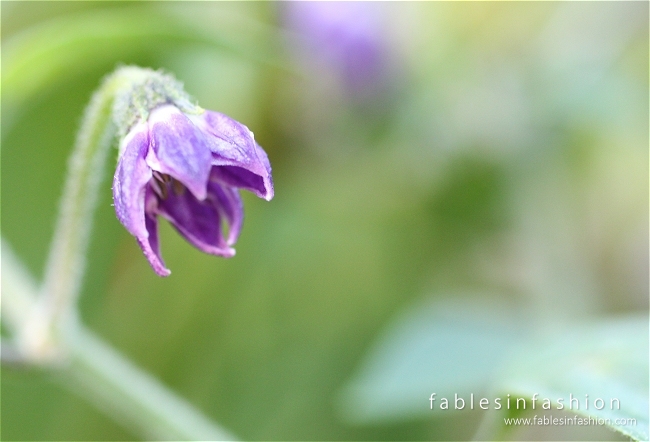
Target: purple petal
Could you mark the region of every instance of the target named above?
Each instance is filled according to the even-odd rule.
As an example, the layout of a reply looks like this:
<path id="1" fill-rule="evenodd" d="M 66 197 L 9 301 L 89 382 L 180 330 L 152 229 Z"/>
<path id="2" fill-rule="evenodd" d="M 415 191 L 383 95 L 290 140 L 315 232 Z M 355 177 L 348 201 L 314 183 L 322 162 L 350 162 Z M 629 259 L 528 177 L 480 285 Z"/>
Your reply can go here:
<path id="1" fill-rule="evenodd" d="M 113 197 L 116 214 L 119 220 L 132 235 L 141 238 L 147 237 L 144 215 L 145 211 L 145 187 L 152 176 L 152 172 L 146 163 L 145 158 L 149 144 L 148 129 L 146 124 L 140 124 L 133 128 L 124 139 L 119 149 L 123 152 L 119 160 L 113 182 Z"/>
<path id="2" fill-rule="evenodd" d="M 233 257 L 235 252 L 224 239 L 221 226 L 222 212 L 226 219 L 231 218 L 241 225 L 242 214 L 237 214 L 237 209 L 233 204 L 227 209 L 220 206 L 225 202 L 229 202 L 229 196 L 220 196 L 215 193 L 213 187 L 215 183 L 211 183 L 210 190 L 205 199 L 200 201 L 190 192 L 181 188 L 181 192 L 171 191 L 166 198 L 159 201 L 159 213 L 164 217 L 193 245 L 204 252 L 215 255 L 226 257 Z"/>
<path id="3" fill-rule="evenodd" d="M 212 157 L 209 146 L 210 142 L 201 130 L 192 123 L 182 112 L 172 105 L 164 105 L 152 111 L 148 121 L 151 135 L 151 147 L 146 159 L 148 164 L 152 169 L 171 176 L 182 183 L 200 200 L 204 199 L 206 195 L 206 187 L 212 164 Z"/>
<path id="4" fill-rule="evenodd" d="M 264 150 L 255 142 L 253 134 L 246 126 L 221 113 L 210 111 L 206 111 L 199 116 L 190 117 L 198 127 L 212 136 L 210 146 L 212 154 L 212 164 L 222 170 L 218 172 L 223 182 L 229 185 L 250 190 L 258 196 L 267 200 L 273 199 L 273 187 L 270 163 Z"/>
<path id="5" fill-rule="evenodd" d="M 274 194 L 274 187 L 271 172 L 271 168 L 269 160 L 267 155 L 263 148 L 256 143 L 256 150 L 258 158 L 260 161 L 263 168 L 263 173 L 259 175 L 263 178 L 264 187 L 265 193 L 257 195 L 269 201 L 273 198 Z"/>
<path id="6" fill-rule="evenodd" d="M 145 217 L 146 229 L 148 233 L 148 237 L 142 237 L 136 236 L 137 241 L 151 266 L 158 275 L 163 277 L 168 276 L 171 272 L 165 266 L 161 256 L 158 238 L 158 224 L 156 216 L 147 214 Z"/>
<path id="7" fill-rule="evenodd" d="M 260 197 L 269 200 L 273 197 L 273 187 L 272 182 L 265 182 L 263 178 L 243 168 L 234 166 L 214 166 L 211 175 L 211 181 L 221 182 L 225 185 L 248 190 Z"/>
<path id="8" fill-rule="evenodd" d="M 256 145 L 253 134 L 246 126 L 223 114 L 211 111 L 206 111 L 198 116 L 190 116 L 193 122 L 207 134 L 211 135 L 211 141 L 210 148 L 213 155 L 213 159 L 220 165 L 240 165 L 257 162 L 257 158 L 255 150 Z"/>

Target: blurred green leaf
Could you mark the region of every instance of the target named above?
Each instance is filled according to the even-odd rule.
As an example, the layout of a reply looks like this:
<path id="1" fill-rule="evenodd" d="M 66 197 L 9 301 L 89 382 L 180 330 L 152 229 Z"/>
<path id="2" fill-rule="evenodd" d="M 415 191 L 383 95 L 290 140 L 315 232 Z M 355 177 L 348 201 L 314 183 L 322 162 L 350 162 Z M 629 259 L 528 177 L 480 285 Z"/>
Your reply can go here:
<path id="1" fill-rule="evenodd" d="M 472 298 L 465 296 L 444 302 L 419 302 L 413 305 L 393 322 L 376 344 L 357 374 L 342 392 L 341 403 L 344 417 L 352 422 L 365 423 L 382 420 L 394 420 L 429 415 L 441 409 L 434 407 L 432 411 L 428 400 L 431 393 L 436 393 L 438 397 L 452 397 L 456 394 L 468 397 L 471 393 L 480 394 L 485 391 L 509 352 L 526 337 L 524 325 L 517 310 L 503 300 L 484 296 Z"/>
<path id="2" fill-rule="evenodd" d="M 250 19 L 240 17 L 224 16 L 208 29 L 156 11 L 149 7 L 131 7 L 113 11 L 102 10 L 66 15 L 32 27 L 3 42 L 3 74 L 2 85 L 4 117 L 12 116 L 16 106 L 46 86 L 52 84 L 60 76 L 73 71 L 86 70 L 112 60 L 145 50 L 159 50 L 162 45 L 173 43 L 190 43 L 207 45 L 230 51 L 257 62 L 281 68 L 287 65 L 281 59 L 279 38 L 277 32 Z M 234 32 L 236 27 L 246 27 L 247 33 Z"/>
<path id="3" fill-rule="evenodd" d="M 561 397 L 564 401 L 564 411 L 584 416 L 609 420 L 607 426 L 635 440 L 648 440 L 648 396 L 649 380 L 648 357 L 648 316 L 637 316 L 597 324 L 577 325 L 569 329 L 563 329 L 543 340 L 529 346 L 530 350 L 518 356 L 509 367 L 507 375 L 501 385 L 499 392 L 514 394 L 529 398 L 537 392 L 541 398 L 550 398 L 553 404 Z M 636 425 L 618 425 L 615 419 L 636 419 Z M 501 427 L 503 414 L 494 414 L 493 428 Z M 579 401 L 579 408 L 569 409 L 570 394 Z M 600 397 L 606 405 L 599 411 L 593 402 Z M 612 408 L 610 401 L 613 397 L 620 401 L 620 410 L 615 404 Z M 585 407 L 585 395 L 589 395 L 589 407 Z"/>

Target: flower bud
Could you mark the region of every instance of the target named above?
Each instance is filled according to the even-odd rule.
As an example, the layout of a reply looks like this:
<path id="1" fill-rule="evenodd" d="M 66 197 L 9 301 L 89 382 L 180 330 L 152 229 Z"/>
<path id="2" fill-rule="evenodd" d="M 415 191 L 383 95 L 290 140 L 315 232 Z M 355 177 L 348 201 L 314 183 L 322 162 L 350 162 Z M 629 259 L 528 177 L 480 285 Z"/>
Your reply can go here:
<path id="1" fill-rule="evenodd" d="M 244 188 L 269 201 L 273 196 L 273 185 L 269 160 L 263 149 L 257 144 L 251 131 L 247 127 L 223 114 L 204 110 L 191 103 L 188 97 L 171 77 L 155 73 L 116 102 L 116 122 L 123 133 L 120 143 L 118 163 L 113 182 L 113 200 L 118 219 L 136 239 L 153 269 L 162 277 L 170 274 L 162 259 L 158 235 L 158 217 L 164 217 L 196 248 L 210 254 L 226 257 L 235 255 L 234 245 L 242 228 L 243 206 L 238 190 Z M 227 225 L 227 232 L 223 232 L 222 225 Z"/>

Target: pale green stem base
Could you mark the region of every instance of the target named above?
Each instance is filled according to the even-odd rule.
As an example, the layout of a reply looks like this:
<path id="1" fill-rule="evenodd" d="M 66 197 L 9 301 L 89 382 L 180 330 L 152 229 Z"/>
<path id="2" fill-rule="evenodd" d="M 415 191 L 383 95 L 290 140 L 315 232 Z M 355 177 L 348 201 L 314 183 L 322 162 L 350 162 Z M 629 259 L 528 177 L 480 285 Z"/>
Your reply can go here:
<path id="1" fill-rule="evenodd" d="M 63 372 L 72 384 L 86 399 L 105 411 L 125 426 L 144 436 L 150 440 L 196 440 L 200 441 L 235 440 L 234 436 L 217 427 L 188 403 L 176 396 L 153 377 L 139 369 L 90 332 L 80 327 L 69 344 L 69 365 Z"/>
<path id="2" fill-rule="evenodd" d="M 19 339 L 17 349 L 22 361 L 10 361 L 49 367 L 60 375 L 65 384 L 126 427 L 150 440 L 197 440 L 202 441 L 225 440 L 236 440 L 233 436 L 213 423 L 198 410 L 168 389 L 153 377 L 141 370 L 81 325 L 74 316 L 68 316 L 66 326 L 66 332 L 56 342 L 56 359 L 49 358 L 49 353 L 43 354 L 41 348 L 31 347 Z M 3 239 L 2 244 L 2 316 L 9 330 L 20 337 L 24 327 L 33 327 L 34 311 L 39 309 L 36 285 Z M 39 327 L 38 332 L 48 332 Z"/>

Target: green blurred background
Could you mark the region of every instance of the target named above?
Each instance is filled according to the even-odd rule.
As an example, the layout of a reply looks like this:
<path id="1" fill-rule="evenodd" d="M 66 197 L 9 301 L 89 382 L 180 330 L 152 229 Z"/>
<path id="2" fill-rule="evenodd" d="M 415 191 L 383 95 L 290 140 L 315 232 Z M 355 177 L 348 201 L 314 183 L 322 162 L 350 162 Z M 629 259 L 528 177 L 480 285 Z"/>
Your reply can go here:
<path id="1" fill-rule="evenodd" d="M 173 275 L 159 279 L 112 211 L 109 169 L 100 198 L 80 308 L 88 327 L 237 436 L 248 440 L 470 439 L 485 415 L 464 411 L 441 416 L 428 413 L 428 398 L 443 377 L 434 369 L 440 361 L 459 354 L 457 363 L 439 369 L 455 372 L 474 367 L 467 390 L 490 382 L 480 374 L 494 371 L 512 353 L 509 340 L 499 340 L 479 357 L 454 332 L 478 335 L 472 327 L 485 320 L 499 328 L 494 336 L 527 337 L 584 323 L 624 322 L 637 312 L 646 318 L 646 334 L 632 351 L 646 364 L 637 384 L 647 411 L 648 209 L 648 8 L 647 2 L 387 3 L 380 6 L 382 39 L 391 73 L 390 85 L 368 101 L 352 101 L 334 70 L 296 50 L 302 37 L 284 26 L 287 3 L 131 2 L 2 2 L 2 233 L 35 277 L 41 279 L 69 154 L 84 107 L 103 76 L 122 63 L 164 69 L 175 74 L 204 108 L 223 112 L 247 125 L 271 158 L 276 197 L 269 203 L 244 194 L 246 219 L 235 258 L 226 260 L 200 254 L 165 223 L 161 227 L 162 253 Z M 43 370 L 2 368 L 2 440 L 130 440 L 138 438 L 57 382 L 54 374 Z M 420 375 L 421 404 L 399 399 L 401 382 L 413 375 L 407 357 L 396 370 L 385 367 L 371 349 L 395 348 L 384 359 L 395 362 L 408 347 L 409 337 L 391 347 L 391 323 L 416 323 L 412 316 L 428 308 L 434 306 L 419 336 L 444 339 L 412 348 Z M 373 387 L 395 381 L 395 396 L 372 396 Z M 436 320 L 445 310 L 450 302 L 461 320 Z M 23 63 L 18 77 L 6 76 L 13 63 Z M 367 384 L 366 393 L 351 394 L 358 382 Z M 575 438 L 615 437 L 576 432 Z M 377 374 L 375 385 L 363 373 Z"/>

